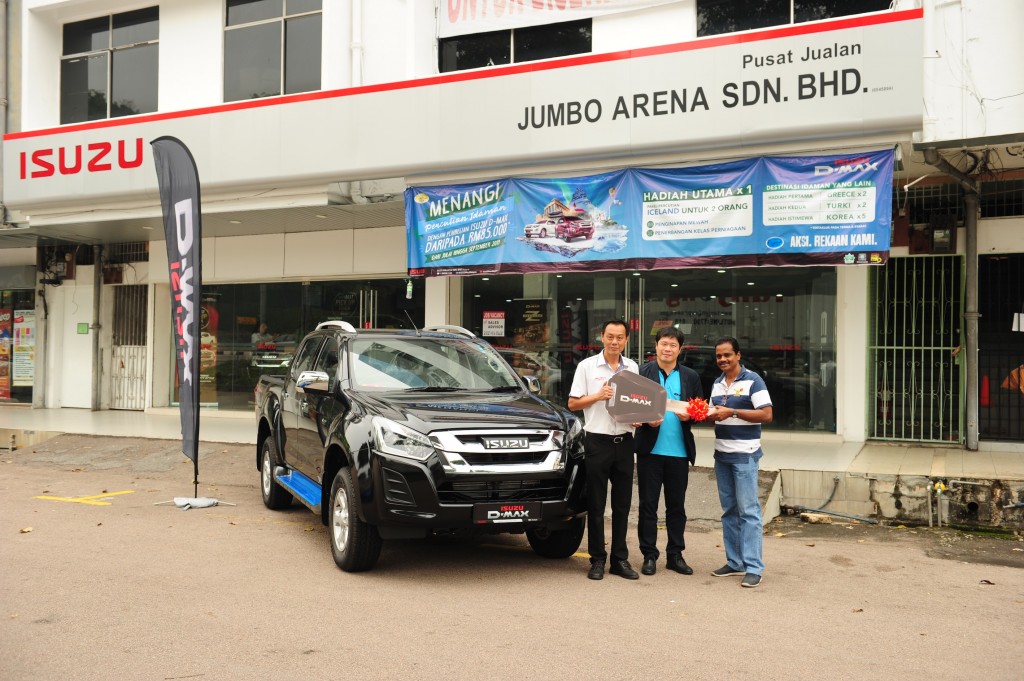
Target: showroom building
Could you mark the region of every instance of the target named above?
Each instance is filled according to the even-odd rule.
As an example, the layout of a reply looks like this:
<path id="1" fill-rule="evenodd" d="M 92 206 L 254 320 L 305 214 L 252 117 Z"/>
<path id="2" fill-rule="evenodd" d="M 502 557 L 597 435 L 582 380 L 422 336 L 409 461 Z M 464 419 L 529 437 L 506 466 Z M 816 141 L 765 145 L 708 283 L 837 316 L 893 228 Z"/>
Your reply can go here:
<path id="1" fill-rule="evenodd" d="M 1024 17 L 1019 8 L 985 12 L 981 2 L 777 2 L 674 1 L 544 2 L 377 0 L 200 0 L 154 2 L 10 2 L 7 126 L 3 140 L 4 230 L 0 231 L 0 329 L 11 335 L 0 401 L 23 406 L 146 410 L 176 403 L 170 324 L 171 296 L 151 140 L 172 135 L 189 147 L 200 174 L 203 216 L 202 403 L 211 410 L 249 410 L 257 375 L 284 369 L 297 340 L 324 319 L 343 319 L 361 327 L 462 326 L 493 342 L 520 372 L 539 375 L 546 395 L 564 403 L 575 363 L 599 348 L 596 333 L 605 319 L 629 320 L 631 357 L 648 357 L 658 328 L 674 324 L 686 334 L 689 361 L 708 383 L 717 374 L 709 352 L 720 335 L 740 338 L 745 362 L 765 376 L 776 405 L 777 429 L 811 441 L 854 442 L 869 440 L 958 443 L 1024 439 L 1021 427 L 1024 240 L 1024 104 L 1007 95 L 1022 78 L 1006 11 Z M 513 202 L 538 192 L 530 208 L 507 210 L 500 233 L 487 232 L 488 256 L 459 261 L 459 233 L 433 251 L 415 214 L 418 199 L 498 184 L 516 188 L 501 199 Z M 872 191 L 869 218 L 831 194 L 813 219 L 794 218 L 785 238 L 757 240 L 770 225 L 765 199 L 772 191 L 819 192 L 829 174 Z M 724 248 L 724 231 L 675 239 L 659 228 L 658 212 L 736 209 L 752 245 Z M 803 180 L 742 181 L 744 165 L 801 163 Z M 671 191 L 681 186 L 730 193 L 688 203 Z M 650 189 L 639 176 L 669 183 L 655 207 Z M 885 228 L 859 236 L 852 224 Z"/>

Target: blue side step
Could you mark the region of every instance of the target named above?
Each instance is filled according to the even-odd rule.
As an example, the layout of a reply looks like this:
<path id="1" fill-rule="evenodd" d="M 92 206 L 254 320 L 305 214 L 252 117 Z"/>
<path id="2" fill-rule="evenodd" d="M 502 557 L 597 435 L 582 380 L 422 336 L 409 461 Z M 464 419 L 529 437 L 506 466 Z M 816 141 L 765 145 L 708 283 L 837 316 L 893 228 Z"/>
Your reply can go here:
<path id="1" fill-rule="evenodd" d="M 290 469 L 285 475 L 279 475 L 275 470 L 275 480 L 301 502 L 308 507 L 315 513 L 319 513 L 321 509 L 321 499 L 322 489 L 320 485 L 298 471 Z"/>

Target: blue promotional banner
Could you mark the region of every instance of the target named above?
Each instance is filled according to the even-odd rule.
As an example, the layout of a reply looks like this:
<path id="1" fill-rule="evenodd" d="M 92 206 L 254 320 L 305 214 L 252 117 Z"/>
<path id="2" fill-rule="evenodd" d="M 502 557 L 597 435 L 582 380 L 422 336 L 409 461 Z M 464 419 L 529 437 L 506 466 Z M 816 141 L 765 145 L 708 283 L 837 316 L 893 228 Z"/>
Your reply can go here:
<path id="1" fill-rule="evenodd" d="M 659 169 L 629 169 L 594 175 L 552 179 L 509 178 L 474 184 L 408 188 L 405 193 L 410 276 L 492 273 L 663 269 L 686 267 L 789 266 L 883 264 L 888 258 L 892 211 L 893 150 L 848 155 L 755 158 L 713 165 Z"/>

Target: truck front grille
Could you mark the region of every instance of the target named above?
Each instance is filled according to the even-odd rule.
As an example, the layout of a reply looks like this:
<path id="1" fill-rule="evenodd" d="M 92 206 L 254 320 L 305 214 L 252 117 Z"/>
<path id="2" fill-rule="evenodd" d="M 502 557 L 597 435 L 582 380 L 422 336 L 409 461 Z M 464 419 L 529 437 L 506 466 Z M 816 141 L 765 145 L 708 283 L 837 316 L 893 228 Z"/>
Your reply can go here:
<path id="1" fill-rule="evenodd" d="M 456 504 L 507 501 L 553 501 L 565 499 L 568 481 L 563 478 L 556 479 L 537 479 L 494 481 L 456 481 L 442 483 L 438 488 L 439 501 L 443 504 Z"/>

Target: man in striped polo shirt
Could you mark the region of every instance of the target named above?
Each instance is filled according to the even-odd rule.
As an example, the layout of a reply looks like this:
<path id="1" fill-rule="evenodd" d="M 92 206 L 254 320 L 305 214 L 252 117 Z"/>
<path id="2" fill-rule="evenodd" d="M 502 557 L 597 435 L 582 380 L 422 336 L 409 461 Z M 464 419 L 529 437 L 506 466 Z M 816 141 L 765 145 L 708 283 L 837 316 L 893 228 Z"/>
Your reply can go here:
<path id="1" fill-rule="evenodd" d="M 713 384 L 711 392 L 712 409 L 708 418 L 715 422 L 715 471 L 722 510 L 723 537 L 727 563 L 711 573 L 717 577 L 743 575 L 741 586 L 750 588 L 759 586 L 764 567 L 762 556 L 762 519 L 758 488 L 758 463 L 761 457 L 761 423 L 771 423 L 773 416 L 772 403 L 764 381 L 761 376 L 740 365 L 741 354 L 738 341 L 732 337 L 722 337 L 715 344 L 716 363 L 723 373 Z"/>

